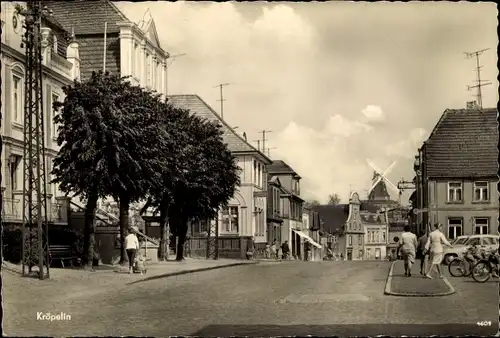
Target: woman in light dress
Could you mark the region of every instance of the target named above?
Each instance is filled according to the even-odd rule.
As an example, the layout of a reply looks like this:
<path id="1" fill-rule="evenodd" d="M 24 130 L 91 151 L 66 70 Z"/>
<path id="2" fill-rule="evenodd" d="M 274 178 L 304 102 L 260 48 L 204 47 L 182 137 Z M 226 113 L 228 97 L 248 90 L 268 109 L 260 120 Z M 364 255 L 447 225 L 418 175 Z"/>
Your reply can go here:
<path id="1" fill-rule="evenodd" d="M 443 260 L 443 245 L 450 247 L 452 246 L 441 231 L 442 225 L 437 222 L 434 226 L 434 230 L 429 234 L 426 245 L 425 249 L 429 252 L 429 259 L 430 265 L 425 275 L 426 278 L 433 279 L 430 275 L 435 266 L 440 279 L 444 277 L 442 273 L 441 267 L 441 263 Z"/>
<path id="2" fill-rule="evenodd" d="M 398 251 L 401 250 L 405 265 L 405 276 L 411 277 L 411 269 L 412 265 L 415 261 L 417 243 L 417 239 L 416 235 L 411 232 L 409 224 L 404 226 L 404 231 L 401 236 L 399 243 Z"/>

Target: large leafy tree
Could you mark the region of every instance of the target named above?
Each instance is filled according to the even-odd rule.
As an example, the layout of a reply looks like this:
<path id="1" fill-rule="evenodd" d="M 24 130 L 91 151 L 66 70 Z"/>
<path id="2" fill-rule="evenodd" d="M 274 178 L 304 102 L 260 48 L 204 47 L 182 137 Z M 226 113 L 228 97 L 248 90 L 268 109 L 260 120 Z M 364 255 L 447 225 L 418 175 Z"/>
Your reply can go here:
<path id="1" fill-rule="evenodd" d="M 86 200 L 84 249 L 87 254 L 86 261 L 91 267 L 93 257 L 95 238 L 95 212 L 98 198 L 111 196 L 120 201 L 120 228 L 122 244 L 121 261 L 124 262 L 124 231 L 128 225 L 128 208 L 130 203 L 140 199 L 159 176 L 161 161 L 160 152 L 155 145 L 161 143 L 164 132 L 158 125 L 158 108 L 161 104 L 159 98 L 151 93 L 131 84 L 125 78 L 100 72 L 92 74 L 91 78 L 83 82 L 75 82 L 70 86 L 64 87 L 65 101 L 54 103 L 54 109 L 61 110 L 55 117 L 55 122 L 59 124 L 57 141 L 61 148 L 54 162 L 54 182 L 59 183 L 60 190 L 67 193 L 72 192 Z"/>
<path id="2" fill-rule="evenodd" d="M 223 131 L 220 125 L 198 117 L 166 103 L 164 117 L 164 126 L 176 140 L 175 144 L 164 143 L 164 151 L 168 153 L 163 170 L 163 180 L 161 184 L 153 187 L 147 206 L 155 206 L 160 214 L 161 233 L 160 258 L 165 259 L 167 250 L 167 223 L 171 228 L 172 232 L 179 237 L 176 260 L 183 260 L 183 250 L 188 228 L 188 221 L 193 220 L 212 219 L 216 217 L 219 209 L 229 201 L 239 184 L 239 168 L 234 157 L 228 149 L 222 138 Z"/>
<path id="3" fill-rule="evenodd" d="M 338 194 L 334 193 L 328 196 L 328 205 L 338 205 L 340 202 L 340 196 Z"/>

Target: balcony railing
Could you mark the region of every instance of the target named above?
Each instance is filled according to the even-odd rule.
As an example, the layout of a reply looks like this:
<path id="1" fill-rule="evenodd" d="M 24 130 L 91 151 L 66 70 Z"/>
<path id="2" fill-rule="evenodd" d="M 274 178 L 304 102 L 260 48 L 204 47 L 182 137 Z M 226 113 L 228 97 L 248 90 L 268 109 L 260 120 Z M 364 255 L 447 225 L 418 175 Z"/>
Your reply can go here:
<path id="1" fill-rule="evenodd" d="M 19 223 L 23 222 L 23 192 L 14 192 L 14 198 L 3 198 L 2 217 L 4 221 L 19 222 Z M 47 219 L 49 222 L 62 223 L 68 223 L 67 210 L 68 203 L 66 197 L 56 197 L 56 201 L 54 202 L 51 197 L 47 197 L 46 203 L 47 213 Z M 45 211 L 42 209 L 42 215 L 45 216 Z M 26 211 L 25 215 L 28 216 L 28 212 Z"/>

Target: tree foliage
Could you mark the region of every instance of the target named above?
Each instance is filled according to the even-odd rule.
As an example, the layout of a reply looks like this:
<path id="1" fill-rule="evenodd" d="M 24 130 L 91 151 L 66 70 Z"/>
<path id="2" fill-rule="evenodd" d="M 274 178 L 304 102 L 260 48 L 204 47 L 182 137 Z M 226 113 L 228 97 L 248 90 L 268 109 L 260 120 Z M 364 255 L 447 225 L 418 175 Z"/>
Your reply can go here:
<path id="1" fill-rule="evenodd" d="M 328 204 L 331 205 L 338 205 L 340 202 L 340 196 L 338 194 L 334 193 L 335 194 L 330 194 L 328 198 Z"/>
<path id="2" fill-rule="evenodd" d="M 321 203 L 319 201 L 315 200 L 304 201 L 304 206 L 307 208 L 311 208 L 321 205 Z"/>
<path id="3" fill-rule="evenodd" d="M 121 238 L 124 239 L 124 230 L 128 225 L 128 208 L 130 203 L 141 199 L 158 178 L 158 173 L 161 167 L 161 154 L 156 147 L 150 146 L 162 142 L 164 131 L 157 123 L 158 107 L 162 104 L 158 97 L 118 76 L 100 72 L 92 74 L 91 78 L 83 82 L 74 81 L 73 85 L 64 87 L 65 101 L 54 103 L 54 109 L 60 110 L 53 120 L 59 125 L 57 143 L 62 147 L 54 161 L 54 182 L 58 183 L 61 191 L 78 195 L 87 200 L 85 228 L 86 232 L 86 248 L 92 241 L 88 235 L 93 236 L 93 232 L 97 199 L 110 196 L 120 201 L 120 209 L 126 209 L 126 215 L 120 215 Z M 90 257 L 93 250 L 88 249 Z M 122 261 L 124 256 L 122 248 Z"/>
<path id="4" fill-rule="evenodd" d="M 150 205 L 154 206 L 160 211 L 160 221 L 162 228 L 162 242 L 166 242 L 166 222 L 171 226 L 170 230 L 179 237 L 177 252 L 177 260 L 183 259 L 182 249 L 187 231 L 187 224 L 189 220 L 211 219 L 215 218 L 221 206 L 225 205 L 234 194 L 236 188 L 239 184 L 239 168 L 234 157 L 228 149 L 222 138 L 223 132 L 221 125 L 203 119 L 184 110 L 176 108 L 166 102 L 164 109 L 164 124 L 175 140 L 175 144 L 164 143 L 164 164 L 162 179 L 159 185 L 155 185 L 150 192 Z M 166 243 L 161 245 L 161 258 L 165 257 Z"/>

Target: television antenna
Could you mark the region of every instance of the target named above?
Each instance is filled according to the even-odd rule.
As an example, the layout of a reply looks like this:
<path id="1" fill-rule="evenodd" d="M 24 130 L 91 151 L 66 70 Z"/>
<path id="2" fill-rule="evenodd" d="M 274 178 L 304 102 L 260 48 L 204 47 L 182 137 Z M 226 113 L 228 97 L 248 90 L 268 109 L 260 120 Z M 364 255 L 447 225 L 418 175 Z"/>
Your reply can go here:
<path id="1" fill-rule="evenodd" d="M 487 80 L 482 80 L 481 77 L 481 71 L 482 65 L 480 65 L 479 57 L 486 51 L 490 49 L 491 48 L 486 48 L 488 49 L 483 49 L 478 51 L 472 52 L 464 52 L 464 53 L 468 59 L 471 58 L 475 57 L 476 59 L 476 75 L 477 79 L 476 80 L 477 84 L 473 86 L 467 86 L 467 87 L 469 91 L 472 89 L 476 88 L 477 90 L 476 99 L 477 97 L 477 106 L 481 109 L 483 108 L 482 97 L 482 87 L 493 84 Z"/>
<path id="2" fill-rule="evenodd" d="M 223 87 L 230 85 L 232 83 L 222 83 L 213 87 L 213 88 L 217 88 L 217 86 L 220 90 L 220 100 L 216 100 L 219 101 L 220 101 L 220 115 L 222 120 L 224 120 L 224 115 L 223 111 L 224 103 L 225 100 L 223 94 Z"/>

